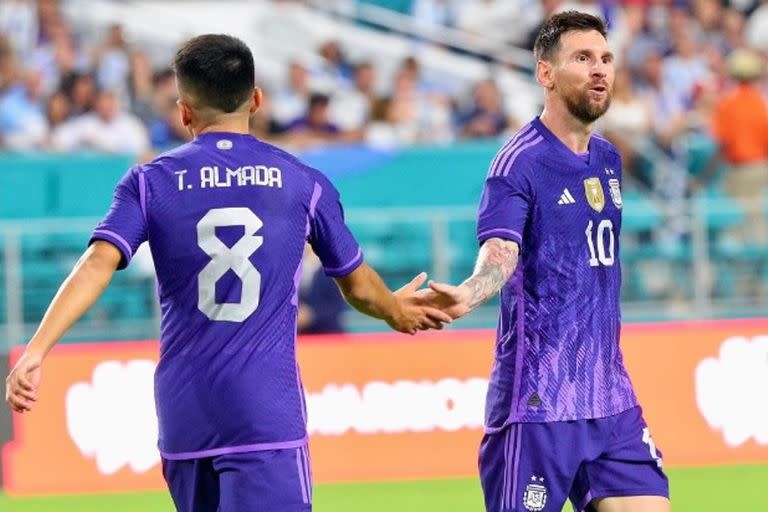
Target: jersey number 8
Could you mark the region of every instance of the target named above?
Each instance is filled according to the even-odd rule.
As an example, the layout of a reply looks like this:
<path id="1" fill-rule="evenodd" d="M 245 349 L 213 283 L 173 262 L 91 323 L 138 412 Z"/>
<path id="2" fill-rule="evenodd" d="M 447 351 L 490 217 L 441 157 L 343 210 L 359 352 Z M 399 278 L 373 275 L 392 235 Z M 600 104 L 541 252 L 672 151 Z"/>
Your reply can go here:
<path id="1" fill-rule="evenodd" d="M 198 245 L 211 259 L 198 276 L 198 308 L 211 320 L 222 321 L 242 322 L 256 310 L 259 304 L 261 275 L 249 260 L 250 256 L 263 244 L 263 237 L 255 235 L 264 224 L 248 207 L 211 209 L 197 224 Z M 233 271 L 242 282 L 241 298 L 239 303 L 216 303 L 216 284 L 229 270 Z M 230 248 L 216 236 L 216 227 L 244 226 L 244 235 Z"/>

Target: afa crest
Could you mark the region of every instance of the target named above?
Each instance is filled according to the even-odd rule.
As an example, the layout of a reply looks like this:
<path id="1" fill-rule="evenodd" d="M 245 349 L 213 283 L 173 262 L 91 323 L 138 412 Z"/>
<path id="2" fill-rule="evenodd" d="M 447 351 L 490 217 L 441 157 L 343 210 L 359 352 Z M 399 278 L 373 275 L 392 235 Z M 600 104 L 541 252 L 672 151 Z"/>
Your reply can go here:
<path id="1" fill-rule="evenodd" d="M 605 198 L 602 186 L 598 177 L 593 177 L 584 180 L 585 195 L 589 204 L 595 211 L 600 212 L 605 208 Z"/>
<path id="2" fill-rule="evenodd" d="M 621 193 L 619 179 L 609 179 L 609 191 L 613 202 L 616 208 L 621 209 L 623 204 Z"/>
<path id="3" fill-rule="evenodd" d="M 523 499 L 523 504 L 526 510 L 533 512 L 538 512 L 544 509 L 547 501 L 547 488 L 541 483 L 529 483 L 526 487 Z M 544 478 L 537 479 L 534 475 L 531 480 L 535 482 L 537 481 L 543 482 Z"/>

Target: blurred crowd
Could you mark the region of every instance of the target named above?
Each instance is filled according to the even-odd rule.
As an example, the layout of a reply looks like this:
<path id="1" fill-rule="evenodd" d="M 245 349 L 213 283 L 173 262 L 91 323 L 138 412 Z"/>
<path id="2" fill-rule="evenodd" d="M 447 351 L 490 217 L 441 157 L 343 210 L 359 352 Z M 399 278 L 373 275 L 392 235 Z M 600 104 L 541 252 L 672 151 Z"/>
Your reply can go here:
<path id="1" fill-rule="evenodd" d="M 591 12 L 607 20 L 618 66 L 613 106 L 599 128 L 621 148 L 627 169 L 639 183 L 672 199 L 682 197 L 708 180 L 719 164 L 740 167 L 739 179 L 726 181 L 725 187 L 735 193 L 762 193 L 768 186 L 768 116 L 763 98 L 768 86 L 763 71 L 768 44 L 768 3 L 751 0 L 583 0 L 337 0 L 338 4 L 373 4 L 410 15 L 423 27 L 450 27 L 530 50 L 542 20 L 554 12 L 571 8 Z M 153 63 L 151 49 L 130 43 L 120 24 L 104 27 L 103 34 L 78 34 L 56 0 L 4 0 L 0 5 L 0 147 L 12 150 L 91 150 L 140 154 L 169 147 L 189 139 L 176 111 L 174 78 L 170 69 Z M 328 40 L 319 45 L 316 59 L 287 61 L 280 83 L 265 84 L 266 105 L 253 120 L 253 134 L 294 148 L 361 141 L 385 141 L 398 144 L 447 143 L 454 140 L 506 136 L 526 121 L 505 98 L 492 73 L 466 93 L 458 93 L 452 84 L 433 78 L 415 56 L 404 58 L 389 77 L 381 77 L 375 59 L 350 62 L 340 42 Z M 705 158 L 691 157 L 691 147 L 702 141 L 716 141 L 718 150 Z M 669 162 L 667 169 L 687 169 L 658 174 L 658 159 Z M 531 70 L 517 70 L 530 78 Z"/>
<path id="2" fill-rule="evenodd" d="M 129 42 L 122 26 L 117 24 L 105 27 L 99 44 L 82 43 L 90 39 L 76 33 L 56 0 L 5 0 L 0 3 L 0 148 L 17 151 L 41 150 L 64 151 L 89 150 L 138 154 L 167 148 L 190 139 L 176 112 L 174 74 L 166 67 L 153 65 L 151 50 Z M 399 143 L 439 142 L 462 138 L 496 136 L 508 130 L 513 122 L 503 109 L 499 90 L 491 79 L 475 85 L 471 100 L 459 103 L 447 93 L 448 86 L 426 79 L 416 58 L 405 58 L 387 87 L 382 87 L 373 61 L 349 62 L 337 41 L 326 41 L 317 50 L 322 65 L 298 59 L 287 62 L 282 82 L 265 90 L 265 105 L 253 121 L 254 134 L 293 147 L 360 141 L 371 137 Z"/>

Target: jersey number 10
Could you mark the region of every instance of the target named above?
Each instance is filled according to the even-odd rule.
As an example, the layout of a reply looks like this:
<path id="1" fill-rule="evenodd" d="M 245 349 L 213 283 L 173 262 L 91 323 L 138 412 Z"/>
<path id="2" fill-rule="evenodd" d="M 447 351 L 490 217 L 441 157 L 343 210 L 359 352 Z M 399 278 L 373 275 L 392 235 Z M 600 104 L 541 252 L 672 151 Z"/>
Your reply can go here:
<path id="1" fill-rule="evenodd" d="M 263 243 L 263 237 L 255 235 L 263 225 L 263 221 L 248 208 L 219 208 L 208 211 L 197 224 L 197 233 L 198 245 L 211 259 L 198 276 L 198 308 L 211 320 L 222 321 L 242 322 L 256 310 L 259 304 L 261 275 L 249 260 L 251 256 Z M 230 269 L 242 281 L 241 300 L 236 303 L 216 303 L 216 284 Z M 244 226 L 244 234 L 232 247 L 228 247 L 216 236 L 216 227 Z"/>
<path id="2" fill-rule="evenodd" d="M 615 236 L 613 230 L 613 225 L 611 219 L 602 219 L 597 227 L 596 234 L 596 239 L 593 243 L 593 221 L 590 220 L 585 231 L 588 246 L 590 254 L 589 265 L 595 268 L 601 264 L 605 266 L 611 266 L 614 264 L 615 244 Z M 608 247 L 606 250 L 605 241 L 605 231 L 608 230 Z M 597 251 L 595 249 L 596 245 Z"/>

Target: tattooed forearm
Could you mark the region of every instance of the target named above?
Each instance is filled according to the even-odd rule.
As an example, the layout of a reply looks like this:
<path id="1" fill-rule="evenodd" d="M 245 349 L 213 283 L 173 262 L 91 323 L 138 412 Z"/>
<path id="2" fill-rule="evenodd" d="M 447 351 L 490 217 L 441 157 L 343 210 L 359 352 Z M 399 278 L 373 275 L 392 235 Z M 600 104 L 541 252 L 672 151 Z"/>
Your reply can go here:
<path id="1" fill-rule="evenodd" d="M 468 306 L 472 309 L 481 304 L 497 293 L 508 280 L 517 266 L 519 254 L 519 245 L 515 242 L 492 237 L 484 243 L 480 250 L 473 275 L 462 284 L 469 289 L 470 294 Z"/>

